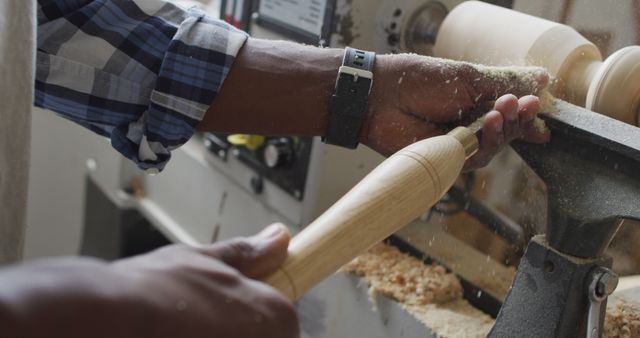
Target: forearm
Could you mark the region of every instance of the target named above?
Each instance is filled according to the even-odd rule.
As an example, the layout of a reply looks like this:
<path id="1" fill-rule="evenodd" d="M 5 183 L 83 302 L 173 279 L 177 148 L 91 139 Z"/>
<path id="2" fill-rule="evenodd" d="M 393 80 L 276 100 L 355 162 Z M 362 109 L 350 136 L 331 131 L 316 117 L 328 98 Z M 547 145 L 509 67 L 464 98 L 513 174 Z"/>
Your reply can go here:
<path id="1" fill-rule="evenodd" d="M 343 49 L 326 49 L 301 45 L 283 41 L 270 41 L 250 38 L 238 55 L 222 88 L 199 126 L 200 131 L 206 131 L 261 134 L 266 135 L 307 135 L 314 136 L 323 135 L 327 121 L 329 99 L 333 92 L 338 69 L 342 61 Z"/>

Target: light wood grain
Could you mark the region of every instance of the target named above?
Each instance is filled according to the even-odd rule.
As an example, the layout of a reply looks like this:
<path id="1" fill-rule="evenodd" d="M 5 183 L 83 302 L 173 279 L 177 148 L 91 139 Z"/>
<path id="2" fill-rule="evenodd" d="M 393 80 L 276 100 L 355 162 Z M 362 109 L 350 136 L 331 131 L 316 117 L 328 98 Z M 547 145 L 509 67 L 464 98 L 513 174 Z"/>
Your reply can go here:
<path id="1" fill-rule="evenodd" d="M 461 60 L 496 66 L 539 66 L 545 68 L 557 81 L 553 89 L 554 96 L 561 98 L 584 107 L 587 93 L 593 77 L 593 67 L 598 68 L 602 63 L 602 57 L 597 47 L 572 28 L 568 26 L 508 9 L 476 1 L 469 1 L 457 6 L 446 18 L 439 31 L 434 51 L 436 56 Z"/>
<path id="2" fill-rule="evenodd" d="M 448 135 L 428 139 L 412 144 L 387 159 L 323 214 L 293 239 L 290 245 L 288 258 L 277 272 L 264 280 L 289 298 L 294 300 L 302 296 L 305 292 L 361 253 L 410 222 L 438 201 L 449 188 L 459 174 L 465 161 L 465 149 L 459 140 Z"/>
<path id="3" fill-rule="evenodd" d="M 553 95 L 575 104 L 633 125 L 640 124 L 640 66 L 640 46 L 626 47 L 611 55 L 603 62 L 602 56 L 596 45 L 577 32 L 572 27 L 479 1 L 465 1 L 448 14 L 439 30 L 434 50 L 435 56 L 495 66 L 537 66 L 545 68 L 555 80 L 550 89 Z"/>

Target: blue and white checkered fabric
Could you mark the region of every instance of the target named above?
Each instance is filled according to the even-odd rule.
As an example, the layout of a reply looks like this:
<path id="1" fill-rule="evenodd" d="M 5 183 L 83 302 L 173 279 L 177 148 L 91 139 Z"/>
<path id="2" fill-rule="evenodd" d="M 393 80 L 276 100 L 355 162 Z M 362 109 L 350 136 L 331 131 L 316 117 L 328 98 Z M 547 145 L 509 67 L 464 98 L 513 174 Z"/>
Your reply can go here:
<path id="1" fill-rule="evenodd" d="M 189 140 L 219 91 L 239 50 L 247 39 L 246 34 L 221 21 L 206 17 L 204 13 L 196 9 L 186 10 L 163 0 L 39 0 L 38 19 L 38 43 L 35 105 L 50 109 L 75 122 L 111 139 L 112 146 L 143 169 L 155 168 L 162 170 L 171 156 L 170 152 Z"/>

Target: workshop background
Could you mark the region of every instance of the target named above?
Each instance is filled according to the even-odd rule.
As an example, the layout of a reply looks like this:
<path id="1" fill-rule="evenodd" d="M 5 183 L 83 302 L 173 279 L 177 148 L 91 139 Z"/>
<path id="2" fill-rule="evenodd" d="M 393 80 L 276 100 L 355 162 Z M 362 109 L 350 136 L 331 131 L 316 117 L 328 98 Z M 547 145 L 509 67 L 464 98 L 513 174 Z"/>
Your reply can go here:
<path id="1" fill-rule="evenodd" d="M 33 120 L 32 146 L 27 233 L 25 257 L 30 258 L 78 254 L 83 226 L 85 179 L 87 169 L 87 162 L 101 154 L 106 155 L 112 151 L 108 141 L 57 116 L 51 112 L 34 107 Z M 540 1 L 516 0 L 513 7 L 520 11 L 555 21 L 569 24 L 594 42 L 605 56 L 626 45 L 640 44 L 640 1 L 632 0 L 544 0 Z M 200 6 L 206 8 L 212 16 L 219 13 L 220 5 L 219 0 L 206 1 L 202 0 Z M 198 1 L 182 1 L 187 5 L 194 5 Z"/>
<path id="2" fill-rule="evenodd" d="M 284 221 L 296 232 L 316 217 L 381 161 L 382 157 L 363 147 L 354 152 L 323 145 L 318 139 L 272 138 L 238 135 L 232 143 L 225 135 L 199 135 L 175 153 L 165 172 L 155 178 L 142 174 L 112 149 L 108 141 L 47 111 L 34 108 L 31 163 L 25 258 L 86 254 L 111 259 L 140 252 L 170 242 L 205 244 L 235 236 L 252 234 L 271 222 Z M 527 243 L 532 236 L 543 232 L 547 221 L 546 186 L 512 149 L 495 158 L 491 167 L 461 178 L 445 201 L 397 234 L 395 244 L 404 250 L 431 257 L 447 266 L 473 286 L 463 285 L 466 299 L 473 293 L 473 305 L 494 316 L 508 290 Z M 342 17 L 360 21 L 342 20 L 340 32 L 322 32 L 324 39 L 306 34 L 315 29 L 312 24 L 307 31 L 284 34 L 287 29 L 246 11 L 232 11 L 231 21 L 263 38 L 289 38 L 308 43 L 338 44 L 351 42 L 384 52 L 431 51 L 432 43 L 423 46 L 392 30 L 393 16 L 409 16 L 413 13 L 397 13 L 396 4 L 416 9 L 418 4 L 435 4 L 449 10 L 463 1 L 387 1 L 337 0 L 342 4 L 352 4 L 354 9 L 335 8 Z M 605 58 L 625 46 L 640 45 L 640 0 L 517 0 L 513 1 L 487 1 L 509 7 L 521 12 L 569 25 L 595 44 Z M 378 300 L 377 307 L 385 317 L 385 322 L 357 328 L 357 336 L 335 322 L 348 315 L 351 323 L 368 322 L 377 316 L 359 311 L 372 306 L 358 279 L 334 279 L 299 303 L 305 332 L 324 332 L 310 337 L 383 337 L 381 324 L 387 332 L 419 332 L 421 326 L 402 315 L 402 311 L 387 300 Z M 607 253 L 614 257 L 613 270 L 623 276 L 640 274 L 640 223 L 626 220 Z M 460 200 L 487 206 L 506 225 L 500 229 L 486 227 L 460 207 Z M 215 17 L 219 17 L 224 4 L 232 3 L 240 7 L 251 1 L 175 1 L 185 6 L 199 6 Z M 251 150 L 251 143 L 272 146 L 274 157 L 268 164 Z M 362 267 L 356 264 L 349 270 L 363 275 Z M 354 291 L 355 301 L 344 300 Z M 335 298 L 322 300 L 328 292 Z M 327 316 L 328 309 L 340 309 Z"/>

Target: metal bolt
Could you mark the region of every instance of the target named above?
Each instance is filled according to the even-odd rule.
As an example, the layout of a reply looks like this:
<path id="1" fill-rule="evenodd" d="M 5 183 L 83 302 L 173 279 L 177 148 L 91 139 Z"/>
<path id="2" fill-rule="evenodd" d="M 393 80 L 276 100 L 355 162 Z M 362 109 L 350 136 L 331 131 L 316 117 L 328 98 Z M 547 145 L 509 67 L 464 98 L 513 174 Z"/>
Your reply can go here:
<path id="1" fill-rule="evenodd" d="M 619 276 L 607 268 L 602 274 L 599 279 L 597 283 L 597 290 L 602 296 L 606 295 L 607 296 L 613 293 L 617 286 L 619 281 Z"/>
<path id="2" fill-rule="evenodd" d="M 601 266 L 593 269 L 591 273 L 591 280 L 589 288 L 589 295 L 592 300 L 600 301 L 604 299 L 614 291 L 617 286 L 618 282 L 618 275 L 609 269 Z"/>
<path id="3" fill-rule="evenodd" d="M 589 300 L 589 307 L 586 336 L 589 338 L 601 337 L 602 317 L 601 313 L 602 309 L 602 302 L 616 289 L 618 282 L 618 275 L 606 267 L 598 266 L 591 271 L 589 275 L 590 281 L 587 293 Z"/>

